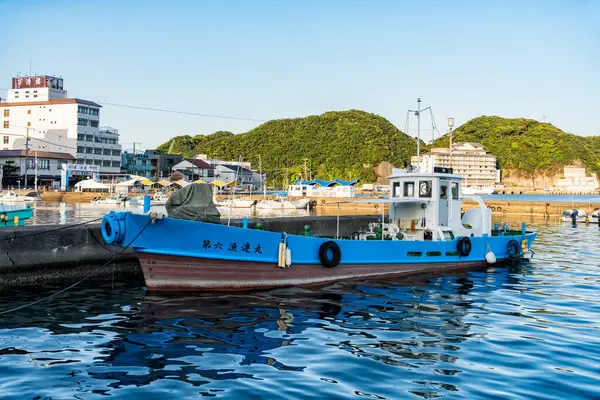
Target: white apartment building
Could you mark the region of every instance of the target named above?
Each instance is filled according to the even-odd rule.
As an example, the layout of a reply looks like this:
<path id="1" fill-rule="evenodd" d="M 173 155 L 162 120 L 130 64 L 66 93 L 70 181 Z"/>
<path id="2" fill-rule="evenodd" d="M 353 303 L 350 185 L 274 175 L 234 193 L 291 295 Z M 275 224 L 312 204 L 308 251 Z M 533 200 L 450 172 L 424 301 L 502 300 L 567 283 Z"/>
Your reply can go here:
<path id="1" fill-rule="evenodd" d="M 29 154 L 37 149 L 49 152 L 68 153 L 76 157 L 78 164 L 96 165 L 100 167 L 100 174 L 120 173 L 121 147 L 119 143 L 119 135 L 117 129 L 100 126 L 100 113 L 101 105 L 91 101 L 68 97 L 61 77 L 43 76 L 14 77 L 6 101 L 0 101 L 0 136 L 2 140 L 0 150 L 21 150 L 26 148 L 26 138 L 29 134 Z"/>
<path id="2" fill-rule="evenodd" d="M 497 168 L 496 157 L 486 152 L 480 143 L 468 142 L 458 142 L 453 144 L 452 159 L 451 163 L 450 148 L 434 148 L 428 153 L 421 155 L 420 159 L 416 156 L 411 157 L 411 164 L 416 165 L 420 162 L 420 171 L 433 172 L 434 167 L 438 167 L 453 168 L 454 173 L 463 176 L 463 186 L 492 186 L 500 182 L 500 170 Z"/>
<path id="3" fill-rule="evenodd" d="M 577 166 L 564 166 L 564 178 L 558 179 L 553 189 L 555 191 L 562 193 L 568 192 L 573 193 L 595 193 L 600 187 L 600 182 L 597 174 L 593 173 L 591 176 L 587 176 L 585 168 Z"/>

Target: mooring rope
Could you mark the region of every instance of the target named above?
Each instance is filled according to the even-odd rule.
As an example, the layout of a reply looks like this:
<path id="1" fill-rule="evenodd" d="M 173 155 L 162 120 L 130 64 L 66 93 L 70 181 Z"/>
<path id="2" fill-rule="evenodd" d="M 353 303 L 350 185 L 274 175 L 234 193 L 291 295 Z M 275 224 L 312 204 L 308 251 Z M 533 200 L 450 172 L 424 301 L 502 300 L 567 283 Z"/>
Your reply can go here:
<path id="1" fill-rule="evenodd" d="M 55 297 L 77 286 L 95 274 L 96 271 L 93 271 L 78 281 L 69 286 L 41 299 L 35 301 L 21 306 L 10 309 L 0 312 L 0 315 L 2 315 L 17 311 L 40 303 Z M 153 221 L 151 218 L 148 223 L 144 227 L 120 252 L 113 252 L 113 257 L 108 261 L 97 269 L 101 269 L 105 267 L 115 260 L 117 254 L 121 254 L 130 247 L 133 243 L 145 230 Z"/>
<path id="2" fill-rule="evenodd" d="M 34 236 L 51 233 L 79 226 L 85 225 L 102 220 L 102 218 L 97 218 L 92 220 L 91 220 L 80 223 L 62 226 L 61 227 L 44 231 L 34 232 L 27 234 L 5 238 L 0 239 L 0 241 L 10 241 L 23 238 Z"/>

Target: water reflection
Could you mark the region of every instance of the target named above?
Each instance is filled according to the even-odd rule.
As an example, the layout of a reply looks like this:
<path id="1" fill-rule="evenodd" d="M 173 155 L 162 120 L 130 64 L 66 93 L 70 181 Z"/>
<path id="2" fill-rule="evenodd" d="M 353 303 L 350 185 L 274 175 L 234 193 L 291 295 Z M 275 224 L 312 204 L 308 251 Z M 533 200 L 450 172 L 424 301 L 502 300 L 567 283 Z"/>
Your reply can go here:
<path id="1" fill-rule="evenodd" d="M 11 343 L 0 357 L 28 358 L 20 363 L 64 368 L 66 373 L 85 381 L 99 393 L 118 395 L 126 388 L 161 387 L 170 379 L 185 384 L 184 393 L 200 386 L 229 392 L 239 390 L 257 397 L 265 396 L 264 387 L 249 382 L 268 380 L 281 389 L 289 385 L 308 394 L 305 389 L 321 391 L 323 382 L 340 386 L 322 393 L 323 397 L 357 395 L 393 398 L 395 393 L 373 382 L 393 376 L 407 380 L 404 385 L 410 392 L 427 397 L 431 393 L 459 391 L 452 377 L 462 372 L 457 363 L 461 342 L 483 335 L 471 329 L 473 322 L 464 321 L 474 303 L 470 296 L 475 286 L 481 294 L 504 287 L 511 279 L 509 269 L 468 272 L 457 276 L 417 277 L 392 285 L 388 282 L 368 282 L 358 285 L 339 284 L 316 290 L 291 289 L 247 294 L 199 295 L 180 297 L 145 295 L 139 289 L 123 287 L 108 291 L 90 288 L 59 301 L 50 317 L 47 307 L 34 307 L 28 312 L 21 311 L 3 320 L 2 338 Z M 357 369 L 368 367 L 364 377 L 357 377 Z M 29 340 L 40 344 L 32 349 Z M 432 373 L 437 377 L 419 378 Z M 72 350 L 62 348 L 67 342 Z"/>
<path id="2" fill-rule="evenodd" d="M 529 263 L 457 273 L 453 275 L 341 284 L 308 290 L 294 289 L 249 293 L 167 296 L 146 294 L 142 288 L 122 286 L 81 288 L 54 299 L 0 318 L 0 391 L 6 397 L 92 398 L 107 395 L 114 397 L 182 398 L 202 396 L 237 398 L 394 398 L 456 396 L 460 398 L 593 398 L 596 394 L 600 353 L 600 344 L 596 339 L 600 326 L 600 303 L 598 295 L 600 252 L 595 245 L 600 234 L 597 227 L 568 227 L 547 225 L 540 236 L 537 256 Z M 0 296 L 4 309 L 35 300 L 51 291 L 3 291 Z"/>

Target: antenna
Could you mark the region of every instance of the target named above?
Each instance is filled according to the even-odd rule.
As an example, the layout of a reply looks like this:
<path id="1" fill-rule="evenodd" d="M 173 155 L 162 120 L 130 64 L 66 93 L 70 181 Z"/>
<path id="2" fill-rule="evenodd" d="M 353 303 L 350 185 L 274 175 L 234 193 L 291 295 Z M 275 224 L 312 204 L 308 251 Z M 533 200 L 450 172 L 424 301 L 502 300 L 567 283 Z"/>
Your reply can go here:
<path id="1" fill-rule="evenodd" d="M 409 121 L 408 114 L 413 112 L 417 118 L 417 170 L 420 171 L 420 120 L 421 112 L 428 110 L 430 111 L 432 120 L 432 139 L 435 131 L 437 130 L 431 109 L 431 105 L 421 110 L 421 99 L 420 96 L 417 100 L 417 110 L 408 110 L 407 115 L 407 120 L 406 124 L 408 128 L 408 119 Z"/>

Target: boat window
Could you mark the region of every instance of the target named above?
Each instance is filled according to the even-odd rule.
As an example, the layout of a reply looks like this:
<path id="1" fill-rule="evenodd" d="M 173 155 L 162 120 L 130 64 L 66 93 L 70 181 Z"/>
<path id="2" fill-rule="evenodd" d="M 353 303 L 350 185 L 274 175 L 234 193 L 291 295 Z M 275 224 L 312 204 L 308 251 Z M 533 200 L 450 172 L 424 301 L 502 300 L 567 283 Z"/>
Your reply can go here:
<path id="1" fill-rule="evenodd" d="M 452 199 L 458 199 L 458 183 L 456 182 L 452 182 L 451 185 Z"/>
<path id="2" fill-rule="evenodd" d="M 404 197 L 414 197 L 414 182 L 404 182 Z"/>
<path id="3" fill-rule="evenodd" d="M 422 256 L 422 252 L 408 252 L 407 255 L 409 257 L 420 257 Z"/>
<path id="4" fill-rule="evenodd" d="M 448 252 L 445 252 L 446 256 L 458 256 L 461 254 L 457 251 L 452 251 Z"/>
<path id="5" fill-rule="evenodd" d="M 432 181 L 428 180 L 429 181 L 420 181 L 419 184 L 419 197 L 424 198 L 431 198 L 432 196 Z"/>
<path id="6" fill-rule="evenodd" d="M 447 199 L 447 188 L 449 188 L 445 185 L 441 185 L 440 188 L 440 199 Z"/>
<path id="7" fill-rule="evenodd" d="M 393 185 L 393 189 L 392 194 L 393 192 L 393 197 L 400 197 L 400 183 L 398 182 L 394 182 Z"/>
<path id="8" fill-rule="evenodd" d="M 437 251 L 430 251 L 432 252 L 427 252 L 426 255 L 429 256 L 441 256 L 442 254 L 441 252 Z"/>

